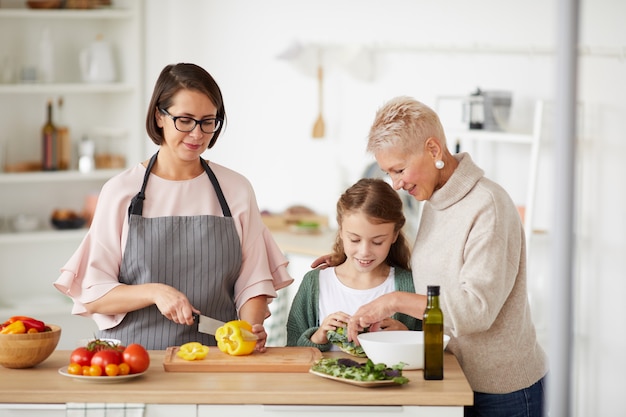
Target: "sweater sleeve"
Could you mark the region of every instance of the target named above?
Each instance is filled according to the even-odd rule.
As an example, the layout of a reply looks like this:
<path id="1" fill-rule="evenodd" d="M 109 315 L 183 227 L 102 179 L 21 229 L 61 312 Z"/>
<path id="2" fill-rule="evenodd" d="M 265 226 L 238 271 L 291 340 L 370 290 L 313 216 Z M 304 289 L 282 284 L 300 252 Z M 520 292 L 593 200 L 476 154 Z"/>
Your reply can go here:
<path id="1" fill-rule="evenodd" d="M 298 346 L 315 347 L 323 351 L 329 351 L 332 343 L 322 344 L 316 344 L 310 341 L 311 335 L 315 333 L 319 327 L 318 309 L 319 291 L 319 270 L 312 270 L 305 274 L 292 303 L 287 322 L 287 346 Z"/>
<path id="2" fill-rule="evenodd" d="M 395 266 L 395 285 L 396 291 L 415 293 L 414 283 L 411 271 L 406 270 Z M 422 320 L 416 318 L 412 316 L 402 313 L 396 313 L 391 317 L 401 322 L 410 330 L 421 331 L 422 329 Z"/>

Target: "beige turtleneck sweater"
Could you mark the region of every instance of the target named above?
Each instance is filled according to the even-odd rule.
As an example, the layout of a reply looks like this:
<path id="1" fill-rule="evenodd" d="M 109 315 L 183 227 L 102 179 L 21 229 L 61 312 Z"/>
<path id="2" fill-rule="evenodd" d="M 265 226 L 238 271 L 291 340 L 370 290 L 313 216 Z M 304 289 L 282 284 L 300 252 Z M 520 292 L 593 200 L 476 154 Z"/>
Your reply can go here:
<path id="1" fill-rule="evenodd" d="M 486 393 L 507 393 L 528 387 L 545 375 L 548 367 L 546 355 L 537 341 L 527 295 L 525 240 L 523 226 L 516 207 L 504 189 L 484 176 L 484 172 L 475 165 L 467 153 L 455 155 L 459 164 L 450 179 L 425 202 L 422 216 L 413 251 L 412 266 L 416 293 L 426 294 L 427 285 L 441 285 L 440 303 L 444 314 L 445 333 L 452 336 L 447 349 L 456 356 L 473 390 Z"/>

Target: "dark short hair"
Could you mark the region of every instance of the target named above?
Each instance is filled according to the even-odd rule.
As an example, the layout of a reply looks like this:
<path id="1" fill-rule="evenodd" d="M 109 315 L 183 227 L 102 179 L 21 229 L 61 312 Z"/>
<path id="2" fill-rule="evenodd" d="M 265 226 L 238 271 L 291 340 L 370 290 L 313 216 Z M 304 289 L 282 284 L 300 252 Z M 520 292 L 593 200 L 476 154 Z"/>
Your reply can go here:
<path id="1" fill-rule="evenodd" d="M 221 90 L 212 76 L 200 66 L 189 63 L 179 63 L 175 64 L 167 65 L 161 72 L 156 82 L 147 112 L 146 123 L 146 127 L 147 133 L 154 143 L 160 146 L 164 142 L 163 129 L 158 126 L 156 120 L 156 112 L 160 109 L 166 109 L 172 105 L 172 101 L 175 94 L 184 89 L 197 91 L 206 95 L 217 108 L 216 118 L 222 119 L 222 123 L 211 139 L 208 146 L 209 149 L 214 146 L 226 121 L 226 115 Z"/>

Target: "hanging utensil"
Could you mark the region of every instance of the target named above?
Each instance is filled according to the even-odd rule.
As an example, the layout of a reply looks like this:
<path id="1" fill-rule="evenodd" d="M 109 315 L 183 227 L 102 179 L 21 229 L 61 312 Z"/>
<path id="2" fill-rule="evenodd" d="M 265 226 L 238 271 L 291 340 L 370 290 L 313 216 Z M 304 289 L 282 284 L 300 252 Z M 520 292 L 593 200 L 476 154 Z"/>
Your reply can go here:
<path id="1" fill-rule="evenodd" d="M 319 113 L 314 125 L 312 134 L 313 138 L 323 138 L 325 134 L 325 125 L 322 113 L 323 113 L 322 105 L 323 101 L 323 70 L 322 65 L 320 60 L 318 67 L 318 86 L 319 90 L 318 95 L 318 109 Z"/>

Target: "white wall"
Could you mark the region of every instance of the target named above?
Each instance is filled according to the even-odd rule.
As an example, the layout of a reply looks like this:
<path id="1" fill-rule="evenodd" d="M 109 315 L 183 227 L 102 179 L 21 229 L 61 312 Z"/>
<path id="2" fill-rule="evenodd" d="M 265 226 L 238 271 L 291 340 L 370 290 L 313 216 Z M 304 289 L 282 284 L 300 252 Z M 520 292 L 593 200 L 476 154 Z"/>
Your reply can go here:
<path id="1" fill-rule="evenodd" d="M 188 61 L 200 64 L 212 73 L 224 91 L 228 125 L 216 147 L 204 156 L 244 173 L 254 184 L 260 207 L 280 212 L 291 204 L 305 204 L 334 219 L 334 206 L 339 193 L 359 177 L 371 159 L 364 151 L 367 132 L 376 109 L 394 95 L 410 95 L 434 106 L 437 95 L 464 95 L 477 88 L 510 90 L 514 93 L 513 129 L 529 129 L 533 101 L 539 99 L 552 100 L 554 93 L 554 56 L 541 53 L 544 48 L 554 48 L 556 36 L 555 2 L 532 0 L 522 2 L 442 0 L 346 0 L 342 1 L 236 0 L 227 2 L 212 0 L 151 0 L 146 2 L 146 95 L 150 93 L 158 72 L 167 63 Z M 575 408 L 577 416 L 623 416 L 626 409 L 620 390 L 622 373 L 626 368 L 626 334 L 620 330 L 626 313 L 624 271 L 626 267 L 626 222 L 624 214 L 626 169 L 620 161 L 626 147 L 622 132 L 626 131 L 626 61 L 615 56 L 601 57 L 597 52 L 626 46 L 623 18 L 626 14 L 626 3 L 619 0 L 596 0 L 582 3 L 581 44 L 591 47 L 591 54 L 580 59 L 581 138 L 578 149 L 579 181 L 577 203 L 575 302 Z M 326 70 L 324 114 L 328 136 L 320 141 L 310 138 L 317 112 L 317 89 L 313 65 L 304 69 L 276 57 L 294 41 L 327 46 L 323 58 Z M 533 242 L 530 282 L 536 322 L 544 332 L 548 325 L 550 235 Z M 549 230 L 552 208 L 552 158 L 550 144 L 543 149 L 540 179 L 539 223 Z M 361 61 L 349 63 L 348 56 L 360 46 L 405 46 L 444 45 L 461 47 L 459 52 L 416 51 L 409 48 L 376 51 L 370 68 Z M 524 54 L 493 54 L 467 53 L 486 45 L 529 50 Z M 514 148 L 495 157 L 516 157 Z M 551 137 L 549 111 L 545 137 Z M 525 172 L 514 172 L 508 176 L 524 176 Z"/>

